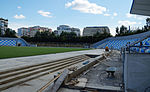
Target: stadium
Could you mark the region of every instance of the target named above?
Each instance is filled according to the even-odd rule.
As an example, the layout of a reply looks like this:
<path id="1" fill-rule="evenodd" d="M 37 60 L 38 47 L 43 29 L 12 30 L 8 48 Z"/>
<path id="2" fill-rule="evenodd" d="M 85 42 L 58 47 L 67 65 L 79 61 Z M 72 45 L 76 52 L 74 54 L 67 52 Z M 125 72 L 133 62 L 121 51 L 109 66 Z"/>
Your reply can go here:
<path id="1" fill-rule="evenodd" d="M 90 48 L 58 48 L 37 47 L 37 45 L 30 44 L 21 38 L 14 38 L 0 37 L 0 52 L 1 50 L 0 59 L 0 91 L 3 92 L 150 92 L 150 61 L 150 29 L 149 31 L 128 36 L 110 37 L 95 43 L 90 46 Z M 138 14 L 143 15 L 150 16 L 149 8 L 150 2 L 147 0 L 133 0 L 131 11 L 132 14 Z M 2 49 L 7 49 L 7 52 L 3 51 Z"/>

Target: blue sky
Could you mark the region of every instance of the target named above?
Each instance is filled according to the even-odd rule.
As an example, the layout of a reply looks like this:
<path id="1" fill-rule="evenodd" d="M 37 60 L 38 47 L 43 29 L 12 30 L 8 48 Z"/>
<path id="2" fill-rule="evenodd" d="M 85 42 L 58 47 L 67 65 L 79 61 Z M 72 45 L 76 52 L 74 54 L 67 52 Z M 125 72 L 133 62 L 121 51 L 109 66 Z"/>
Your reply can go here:
<path id="1" fill-rule="evenodd" d="M 0 17 L 9 19 L 9 27 L 16 30 L 21 27 L 26 27 L 33 26 L 37 25 L 52 28 L 54 31 L 59 25 L 63 24 L 67 24 L 71 26 L 72 27 L 76 27 L 81 29 L 81 32 L 85 26 L 107 26 L 111 29 L 110 30 L 113 35 L 115 34 L 115 28 L 122 25 L 129 26 L 130 24 L 131 28 L 141 27 L 145 25 L 145 21 L 146 17 L 145 16 L 133 15 L 129 14 L 132 2 L 132 0 L 1 0 L 0 3 L 1 3 L 0 8 Z"/>

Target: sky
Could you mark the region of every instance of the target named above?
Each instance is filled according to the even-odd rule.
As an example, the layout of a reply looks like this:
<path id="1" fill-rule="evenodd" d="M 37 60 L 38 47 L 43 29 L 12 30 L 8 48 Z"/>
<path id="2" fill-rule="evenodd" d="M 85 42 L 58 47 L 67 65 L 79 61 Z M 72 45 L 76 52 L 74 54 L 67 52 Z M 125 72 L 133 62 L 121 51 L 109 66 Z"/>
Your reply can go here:
<path id="1" fill-rule="evenodd" d="M 108 26 L 112 35 L 115 35 L 115 29 L 118 25 L 118 27 L 122 26 L 120 25 L 131 26 L 131 29 L 134 29 L 138 27 L 143 27 L 146 23 L 145 19 L 147 18 L 146 16 L 134 15 L 130 14 L 131 4 L 132 6 L 132 0 L 1 0 L 0 3 L 1 3 L 0 8 L 0 17 L 7 19 L 8 19 L 9 27 L 17 31 L 18 28 L 23 27 L 40 26 L 52 28 L 52 30 L 56 30 L 56 28 L 60 25 L 66 24 L 72 27 L 76 27 L 80 29 L 82 33 L 84 27 L 91 26 Z"/>

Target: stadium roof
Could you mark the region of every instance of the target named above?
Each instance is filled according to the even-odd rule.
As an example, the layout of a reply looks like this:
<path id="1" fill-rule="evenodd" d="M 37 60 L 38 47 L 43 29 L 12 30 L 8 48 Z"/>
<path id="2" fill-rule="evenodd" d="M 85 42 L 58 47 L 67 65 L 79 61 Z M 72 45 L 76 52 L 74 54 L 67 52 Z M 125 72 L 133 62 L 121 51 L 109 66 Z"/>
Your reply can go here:
<path id="1" fill-rule="evenodd" d="M 150 16 L 150 0 L 133 0 L 133 1 L 130 12 L 132 14 L 137 14 L 141 15 Z"/>

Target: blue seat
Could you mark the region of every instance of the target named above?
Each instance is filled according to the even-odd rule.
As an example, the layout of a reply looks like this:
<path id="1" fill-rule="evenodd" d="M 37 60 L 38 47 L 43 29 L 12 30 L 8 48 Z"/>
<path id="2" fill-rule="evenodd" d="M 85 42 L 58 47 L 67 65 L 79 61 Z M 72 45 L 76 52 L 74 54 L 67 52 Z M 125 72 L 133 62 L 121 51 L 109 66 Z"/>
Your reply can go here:
<path id="1" fill-rule="evenodd" d="M 140 53 L 145 53 L 144 49 L 142 47 L 140 50 Z"/>
<path id="2" fill-rule="evenodd" d="M 145 51 L 146 53 L 150 53 L 150 49 L 146 49 Z"/>

